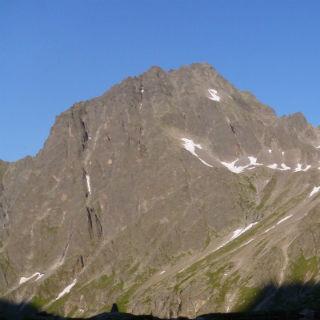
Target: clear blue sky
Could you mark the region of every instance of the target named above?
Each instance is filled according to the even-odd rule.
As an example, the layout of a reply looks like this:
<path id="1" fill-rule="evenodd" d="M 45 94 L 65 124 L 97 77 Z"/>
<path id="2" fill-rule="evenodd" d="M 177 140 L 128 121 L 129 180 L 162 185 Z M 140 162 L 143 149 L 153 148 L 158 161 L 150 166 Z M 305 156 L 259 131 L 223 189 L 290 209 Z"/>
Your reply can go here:
<path id="1" fill-rule="evenodd" d="M 75 102 L 99 95 L 111 86 L 129 75 L 137 75 L 153 65 L 158 65 L 166 69 L 173 68 L 194 62 L 209 62 L 223 75 L 239 88 L 252 91 L 259 99 L 275 108 L 279 115 L 302 111 L 313 125 L 320 125 L 319 103 L 320 99 L 320 1 L 314 0 L 94 0 L 0 0 L 0 159 L 14 160 L 27 155 L 33 155 L 42 147 L 56 116 Z"/>

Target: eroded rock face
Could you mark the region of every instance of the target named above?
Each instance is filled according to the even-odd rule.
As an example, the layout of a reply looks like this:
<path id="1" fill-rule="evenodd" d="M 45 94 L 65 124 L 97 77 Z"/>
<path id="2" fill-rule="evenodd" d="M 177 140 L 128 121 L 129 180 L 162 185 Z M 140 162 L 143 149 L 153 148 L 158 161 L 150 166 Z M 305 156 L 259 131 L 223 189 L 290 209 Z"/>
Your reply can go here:
<path id="1" fill-rule="evenodd" d="M 171 72 L 155 67 L 138 77 L 127 79 L 100 97 L 76 104 L 58 117 L 42 150 L 33 158 L 29 157 L 14 163 L 0 163 L 0 296 L 17 302 L 27 300 L 44 309 L 66 315 L 89 316 L 108 309 L 116 300 L 122 310 L 174 317 L 182 315 L 192 317 L 205 312 L 240 310 L 261 287 L 271 281 L 318 280 L 319 192 L 320 130 L 309 125 L 301 113 L 278 119 L 273 110 L 257 101 L 250 93 L 238 91 L 207 64 L 194 64 Z"/>

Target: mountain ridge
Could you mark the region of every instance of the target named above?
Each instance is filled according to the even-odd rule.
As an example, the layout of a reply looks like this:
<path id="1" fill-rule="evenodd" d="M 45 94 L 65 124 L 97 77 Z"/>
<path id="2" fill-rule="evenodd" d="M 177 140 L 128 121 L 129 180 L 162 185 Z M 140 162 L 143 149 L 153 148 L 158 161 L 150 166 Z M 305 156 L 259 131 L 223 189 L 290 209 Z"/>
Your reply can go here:
<path id="1" fill-rule="evenodd" d="M 177 69 L 170 69 L 167 71 L 159 66 L 156 65 L 152 66 L 146 71 L 142 73 L 138 76 L 130 76 L 125 78 L 118 83 L 113 85 L 105 91 L 100 95 L 89 99 L 79 101 L 73 104 L 72 106 L 55 117 L 57 122 L 58 118 L 64 115 L 64 113 L 68 113 L 69 109 L 85 104 L 86 102 L 95 101 L 101 99 L 107 95 L 110 91 L 116 88 L 125 82 L 134 80 L 139 79 L 145 75 L 151 73 L 162 73 L 169 74 L 174 73 L 181 70 L 200 67 L 206 69 L 211 70 L 215 73 L 224 81 L 228 83 L 231 87 L 235 88 L 235 86 L 222 77 L 214 67 L 208 63 L 204 62 L 196 62 L 189 65 L 184 65 Z M 259 105 L 263 105 L 271 111 L 276 117 L 285 119 L 303 115 L 303 121 L 306 122 L 315 129 L 318 129 L 318 127 L 313 125 L 309 122 L 301 111 L 297 111 L 286 115 L 278 116 L 273 108 L 266 104 L 260 102 L 254 94 L 248 90 L 239 90 L 243 95 L 248 96 L 253 100 L 255 100 Z M 45 145 L 46 140 L 43 145 L 35 155 L 27 155 L 19 159 L 13 161 L 1 160 L 1 161 L 9 163 L 13 163 L 30 157 L 32 158 L 36 157 L 39 152 L 43 149 Z M 49 137 L 51 132 L 50 130 L 48 137 Z M 54 126 L 55 122 L 51 128 Z"/>

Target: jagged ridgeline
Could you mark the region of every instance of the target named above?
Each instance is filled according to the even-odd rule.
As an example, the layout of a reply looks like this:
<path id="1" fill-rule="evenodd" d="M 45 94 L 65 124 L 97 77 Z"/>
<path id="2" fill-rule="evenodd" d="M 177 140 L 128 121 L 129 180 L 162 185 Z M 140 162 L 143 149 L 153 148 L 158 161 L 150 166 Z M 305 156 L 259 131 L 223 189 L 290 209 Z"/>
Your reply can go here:
<path id="1" fill-rule="evenodd" d="M 87 317 L 106 311 L 116 302 L 122 311 L 166 317 L 191 316 L 212 312 L 233 312 L 245 310 L 292 310 L 319 307 L 319 289 L 311 285 L 304 290 L 304 299 L 290 294 L 275 299 L 277 290 L 265 296 L 265 288 L 319 282 L 320 221 L 320 129 L 312 127 L 300 113 L 278 118 L 272 109 L 262 104 L 250 93 L 237 90 L 207 64 L 194 64 L 167 72 L 155 66 L 140 76 L 127 79 L 98 98 L 76 104 L 58 117 L 42 150 L 34 157 L 28 157 L 14 163 L 0 162 L 0 294 L 2 298 L 15 303 L 26 302 L 36 308 L 66 316 Z"/>

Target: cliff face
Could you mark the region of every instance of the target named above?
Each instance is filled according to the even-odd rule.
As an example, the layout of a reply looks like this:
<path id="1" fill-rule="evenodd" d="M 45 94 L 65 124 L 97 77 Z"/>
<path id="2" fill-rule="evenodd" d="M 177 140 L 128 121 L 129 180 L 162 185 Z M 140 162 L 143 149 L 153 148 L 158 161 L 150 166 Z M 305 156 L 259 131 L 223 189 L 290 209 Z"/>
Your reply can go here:
<path id="1" fill-rule="evenodd" d="M 260 103 L 250 93 L 238 91 L 207 64 L 195 64 L 168 73 L 155 67 L 138 77 L 127 79 L 98 98 L 76 104 L 58 117 L 42 150 L 33 158 L 29 157 L 14 163 L 0 163 L 0 295 L 15 302 L 28 301 L 44 309 L 66 315 L 85 316 L 108 310 L 115 300 L 123 311 L 150 313 L 165 316 L 187 315 L 192 317 L 199 313 L 240 310 L 260 288 L 272 281 L 280 284 L 292 281 L 319 280 L 319 232 L 320 150 L 320 130 L 311 126 L 301 114 L 278 118 L 270 108 Z"/>

